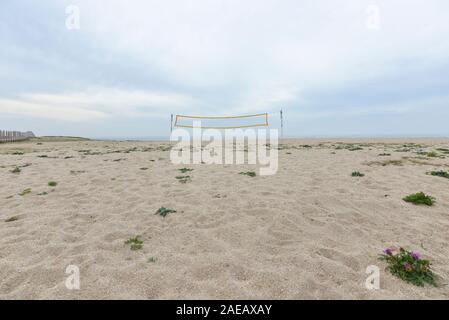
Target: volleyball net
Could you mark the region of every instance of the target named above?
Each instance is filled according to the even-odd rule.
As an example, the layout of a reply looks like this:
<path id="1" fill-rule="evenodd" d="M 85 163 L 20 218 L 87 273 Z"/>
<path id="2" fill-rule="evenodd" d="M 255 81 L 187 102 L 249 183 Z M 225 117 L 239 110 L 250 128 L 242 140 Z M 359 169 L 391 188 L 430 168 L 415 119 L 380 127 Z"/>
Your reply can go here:
<path id="1" fill-rule="evenodd" d="M 238 116 L 198 116 L 180 115 L 176 115 L 173 127 L 186 128 L 195 128 L 200 127 L 203 129 L 235 129 L 240 128 L 263 127 L 269 127 L 268 113 L 260 113 L 262 114 L 257 114 Z"/>

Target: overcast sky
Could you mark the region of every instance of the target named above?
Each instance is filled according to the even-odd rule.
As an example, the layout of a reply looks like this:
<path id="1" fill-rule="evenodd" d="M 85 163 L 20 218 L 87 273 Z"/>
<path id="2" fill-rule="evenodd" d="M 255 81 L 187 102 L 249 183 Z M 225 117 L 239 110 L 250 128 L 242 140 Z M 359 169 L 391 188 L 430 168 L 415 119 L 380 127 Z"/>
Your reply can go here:
<path id="1" fill-rule="evenodd" d="M 449 0 L 207 0 L 127 0 L 71 0 L 0 0 L 0 129 L 31 130 L 40 135 L 70 135 L 94 137 L 143 137 L 168 135 L 170 114 L 217 115 L 238 115 L 270 111 L 273 127 L 277 126 L 279 109 L 283 109 L 286 117 L 285 134 L 291 136 L 449 136 Z M 77 9 L 79 9 L 79 30 L 77 26 Z"/>

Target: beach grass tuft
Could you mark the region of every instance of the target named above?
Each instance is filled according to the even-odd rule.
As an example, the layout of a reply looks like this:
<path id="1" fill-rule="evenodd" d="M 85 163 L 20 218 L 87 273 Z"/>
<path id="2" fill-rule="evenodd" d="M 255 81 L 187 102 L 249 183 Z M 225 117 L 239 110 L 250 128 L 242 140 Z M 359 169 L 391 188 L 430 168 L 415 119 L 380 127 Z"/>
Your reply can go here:
<path id="1" fill-rule="evenodd" d="M 6 223 L 11 222 L 13 222 L 19 220 L 19 217 L 18 216 L 14 216 L 5 220 Z"/>
<path id="2" fill-rule="evenodd" d="M 366 175 L 358 171 L 353 171 L 355 172 L 352 172 L 351 176 L 354 177 L 363 177 Z"/>
<path id="3" fill-rule="evenodd" d="M 168 214 L 178 212 L 175 210 L 163 207 L 162 207 L 160 208 L 156 211 L 155 215 L 159 215 L 165 218 Z"/>
<path id="4" fill-rule="evenodd" d="M 421 204 L 429 206 L 432 206 L 435 202 L 435 198 L 425 194 L 426 193 L 420 192 L 419 193 L 413 194 L 410 195 L 403 198 L 404 201 L 407 202 L 412 203 L 416 205 L 421 205 Z"/>
<path id="5" fill-rule="evenodd" d="M 50 181 L 49 183 L 48 181 L 48 186 L 52 187 L 56 187 L 58 184 L 58 183 L 54 181 Z"/>
<path id="6" fill-rule="evenodd" d="M 245 175 L 251 177 L 256 177 L 256 173 L 253 171 L 249 171 L 247 172 L 242 172 L 238 173 L 241 175 Z"/>
<path id="7" fill-rule="evenodd" d="M 157 262 L 157 258 L 153 257 L 149 257 L 151 258 L 148 258 L 147 262 L 150 263 L 156 263 Z"/>
<path id="8" fill-rule="evenodd" d="M 16 166 L 15 169 L 14 169 L 10 172 L 17 174 L 21 172 L 21 169 L 20 168 Z"/>
<path id="9" fill-rule="evenodd" d="M 31 193 L 32 189 L 30 188 L 26 188 L 28 189 L 24 189 L 21 193 L 20 191 L 19 196 L 25 196 L 27 194 Z"/>
<path id="10" fill-rule="evenodd" d="M 182 168 L 177 170 L 180 171 L 182 173 L 190 172 L 194 170 L 195 169 L 186 168 Z"/>
<path id="11" fill-rule="evenodd" d="M 448 178 L 449 180 L 449 173 L 445 171 L 432 171 L 426 174 L 428 174 L 434 176 L 442 177 L 444 178 Z"/>
<path id="12" fill-rule="evenodd" d="M 181 183 L 186 184 L 184 183 L 191 182 L 191 177 L 189 176 L 176 176 L 175 178 Z"/>
<path id="13" fill-rule="evenodd" d="M 133 251 L 139 250 L 142 249 L 143 245 L 143 241 L 140 238 L 140 236 L 136 236 L 136 237 L 128 239 L 129 240 L 125 241 L 125 244 L 130 245 L 130 249 Z"/>

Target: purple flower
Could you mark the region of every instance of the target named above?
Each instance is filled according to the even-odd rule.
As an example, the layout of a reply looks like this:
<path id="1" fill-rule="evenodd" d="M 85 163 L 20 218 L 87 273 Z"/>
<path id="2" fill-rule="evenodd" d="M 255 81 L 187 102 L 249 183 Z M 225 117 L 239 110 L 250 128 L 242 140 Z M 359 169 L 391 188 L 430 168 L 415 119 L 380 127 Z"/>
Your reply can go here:
<path id="1" fill-rule="evenodd" d="M 384 253 L 391 256 L 393 254 L 394 248 L 387 248 L 383 250 Z"/>
<path id="2" fill-rule="evenodd" d="M 416 251 L 412 251 L 411 253 L 411 257 L 415 260 L 419 260 L 421 258 L 421 254 L 420 253 Z"/>
<path id="3" fill-rule="evenodd" d="M 404 263 L 403 265 L 406 271 L 408 272 L 412 272 L 414 270 L 413 266 L 408 263 Z"/>

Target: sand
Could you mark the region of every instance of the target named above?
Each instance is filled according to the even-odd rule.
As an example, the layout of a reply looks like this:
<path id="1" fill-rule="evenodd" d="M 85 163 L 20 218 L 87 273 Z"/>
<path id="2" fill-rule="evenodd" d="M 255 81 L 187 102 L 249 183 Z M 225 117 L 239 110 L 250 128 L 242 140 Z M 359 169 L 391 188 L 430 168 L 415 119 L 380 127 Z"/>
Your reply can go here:
<path id="1" fill-rule="evenodd" d="M 191 165 L 191 181 L 183 184 L 175 178 L 183 166 L 171 164 L 165 142 L 59 141 L 28 142 L 0 145 L 0 299 L 449 299 L 449 261 L 449 179 L 425 175 L 429 170 L 449 170 L 449 154 L 438 150 L 439 157 L 429 157 L 424 153 L 440 148 L 449 148 L 449 140 L 293 140 L 285 141 L 279 152 L 279 170 L 276 175 L 249 177 L 238 173 L 258 168 L 251 165 Z M 419 251 L 433 262 L 433 268 L 442 280 L 442 287 L 415 287 L 385 272 L 385 265 L 377 256 L 388 246 L 401 246 Z M 434 207 L 418 206 L 404 202 L 403 197 L 423 190 L 437 199 Z M 381 269 L 381 289 L 372 291 L 365 289 L 366 267 L 376 265 Z M 70 290 L 65 287 L 67 265 L 77 265 L 80 271 L 80 290 Z M 144 243 L 142 249 L 133 251 L 124 241 L 139 235 Z M 164 218 L 154 213 L 161 207 L 176 209 Z M 355 178 L 350 175 L 354 171 L 364 172 L 365 178 Z M 27 165 L 18 173 L 10 173 L 16 166 Z M 21 191 L 31 187 L 31 193 L 20 196 Z M 56 181 L 58 186 L 48 187 L 48 181 Z M 14 216 L 16 221 L 4 222 Z"/>

